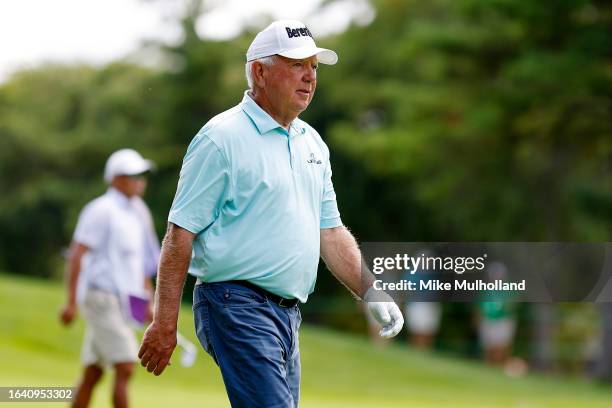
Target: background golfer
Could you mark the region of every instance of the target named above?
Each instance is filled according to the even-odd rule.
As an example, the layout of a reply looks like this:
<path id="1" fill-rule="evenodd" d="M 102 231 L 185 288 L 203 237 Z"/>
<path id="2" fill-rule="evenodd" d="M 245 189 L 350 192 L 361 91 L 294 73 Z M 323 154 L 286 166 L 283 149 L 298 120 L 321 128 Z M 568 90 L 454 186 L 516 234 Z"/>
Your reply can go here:
<path id="1" fill-rule="evenodd" d="M 82 356 L 84 371 L 73 402 L 74 407 L 88 407 L 93 389 L 101 377 L 105 364 L 114 367 L 113 403 L 115 407 L 126 407 L 128 403 L 128 384 L 137 358 L 138 344 L 129 323 L 131 316 L 128 305 L 129 299 L 148 299 L 151 288 L 151 275 L 155 273 L 159 254 L 159 243 L 154 231 L 150 213 L 145 203 L 140 198 L 146 186 L 145 172 L 151 169 L 152 163 L 133 150 L 125 149 L 112 153 L 105 166 L 105 179 L 110 185 L 108 191 L 88 204 L 81 212 L 70 249 L 68 269 L 68 301 L 61 313 L 61 319 L 64 324 L 70 324 L 76 316 L 78 303 L 86 322 L 86 331 L 83 343 Z M 145 313 L 150 307 L 144 307 Z"/>
<path id="2" fill-rule="evenodd" d="M 154 320 L 147 330 L 139 354 L 143 366 L 159 376 L 167 365 L 176 343 L 177 320 L 181 294 L 187 271 L 199 279 L 194 291 L 194 313 L 197 335 L 203 347 L 219 365 L 230 400 L 233 406 L 282 407 L 298 406 L 300 367 L 298 332 L 301 321 L 298 303 L 305 302 L 314 288 L 320 255 L 333 273 L 356 297 L 365 298 L 372 277 L 361 274 L 361 255 L 354 238 L 342 224 L 332 183 L 328 148 L 314 129 L 297 117 L 310 104 L 316 88 L 318 63 L 335 64 L 338 56 L 333 51 L 316 47 L 309 30 L 299 21 L 276 21 L 258 34 L 247 51 L 246 73 L 249 87 L 240 104 L 210 120 L 193 139 L 185 156 L 162 250 L 156 295 Z M 396 336 L 403 324 L 402 315 L 395 303 L 386 296 L 368 304 L 375 318 L 383 325 L 381 336 Z"/>

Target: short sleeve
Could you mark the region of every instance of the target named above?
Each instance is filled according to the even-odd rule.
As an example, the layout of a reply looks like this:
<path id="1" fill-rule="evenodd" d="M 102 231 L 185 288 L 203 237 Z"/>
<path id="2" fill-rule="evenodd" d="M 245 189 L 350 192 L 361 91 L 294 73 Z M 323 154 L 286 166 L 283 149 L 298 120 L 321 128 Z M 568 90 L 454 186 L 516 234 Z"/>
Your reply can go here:
<path id="1" fill-rule="evenodd" d="M 333 228 L 342 226 L 342 223 L 337 205 L 335 192 L 332 181 L 332 174 L 331 165 L 328 159 L 324 174 L 324 189 L 321 206 L 321 213 L 320 228 L 322 229 Z"/>
<path id="2" fill-rule="evenodd" d="M 92 250 L 98 249 L 103 243 L 104 238 L 107 233 L 108 227 L 108 213 L 103 205 L 100 205 L 100 202 L 95 201 L 87 205 L 82 211 L 81 211 L 73 237 L 73 241 L 77 242 L 86 246 Z"/>
<path id="3" fill-rule="evenodd" d="M 230 176 L 229 165 L 223 154 L 215 143 L 205 133 L 200 133 L 193 140 L 188 148 L 182 164 L 178 186 L 169 215 L 169 221 L 195 234 L 199 234 L 210 226 L 218 216 L 224 204 L 228 199 L 230 187 Z"/>

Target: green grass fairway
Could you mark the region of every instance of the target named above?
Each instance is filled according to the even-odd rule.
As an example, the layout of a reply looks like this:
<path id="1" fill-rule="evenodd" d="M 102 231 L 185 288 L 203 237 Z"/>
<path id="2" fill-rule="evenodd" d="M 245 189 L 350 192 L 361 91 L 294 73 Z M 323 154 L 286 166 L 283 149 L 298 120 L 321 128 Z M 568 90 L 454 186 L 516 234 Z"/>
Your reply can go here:
<path id="1" fill-rule="evenodd" d="M 568 380 L 532 375 L 512 380 L 496 370 L 471 362 L 417 352 L 398 345 L 385 349 L 376 349 L 364 338 L 306 325 L 301 332 L 302 372 L 302 407 L 507 407 L 610 407 L 612 403 L 612 388 L 577 380 Z M 79 355 L 83 324 L 81 320 L 68 329 L 61 327 L 58 320 L 58 312 L 64 300 L 63 288 L 59 283 L 0 275 L 0 386 L 72 386 L 80 372 Z M 196 366 L 186 369 L 175 363 L 160 377 L 154 377 L 139 366 L 131 390 L 132 405 L 136 407 L 229 407 L 219 372 L 211 359 L 200 350 Z M 106 376 L 94 397 L 94 407 L 110 407 L 110 376 Z M 181 311 L 180 325 L 182 334 L 196 342 L 189 307 Z M 60 403 L 0 403 L 0 407 L 58 407 Z"/>

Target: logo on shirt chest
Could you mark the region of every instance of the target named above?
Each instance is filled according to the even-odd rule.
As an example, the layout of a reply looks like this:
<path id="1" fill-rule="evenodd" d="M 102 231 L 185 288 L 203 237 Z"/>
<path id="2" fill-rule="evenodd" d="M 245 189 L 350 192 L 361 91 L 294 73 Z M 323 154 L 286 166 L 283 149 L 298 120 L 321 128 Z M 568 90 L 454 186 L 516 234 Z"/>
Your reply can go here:
<path id="1" fill-rule="evenodd" d="M 307 163 L 312 164 L 322 164 L 322 162 L 321 160 L 316 158 L 314 153 L 311 153 L 308 160 L 307 159 Z"/>

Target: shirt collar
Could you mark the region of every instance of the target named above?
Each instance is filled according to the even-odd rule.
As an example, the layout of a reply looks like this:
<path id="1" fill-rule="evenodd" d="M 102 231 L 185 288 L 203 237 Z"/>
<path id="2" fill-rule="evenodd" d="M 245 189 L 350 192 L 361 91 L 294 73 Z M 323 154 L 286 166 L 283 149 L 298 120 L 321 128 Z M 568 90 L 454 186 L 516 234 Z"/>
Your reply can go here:
<path id="1" fill-rule="evenodd" d="M 241 105 L 242 110 L 248 115 L 255 125 L 260 134 L 264 134 L 274 129 L 280 129 L 283 133 L 287 134 L 287 130 L 284 128 L 265 111 L 250 97 L 248 89 L 244 94 L 244 96 Z M 294 129 L 299 134 L 304 134 L 305 129 L 299 124 L 297 118 L 291 122 L 290 127 Z"/>
<path id="2" fill-rule="evenodd" d="M 123 206 L 130 206 L 131 204 L 131 199 L 113 187 L 109 187 L 106 194 L 110 196 L 114 200 L 118 203 Z"/>

